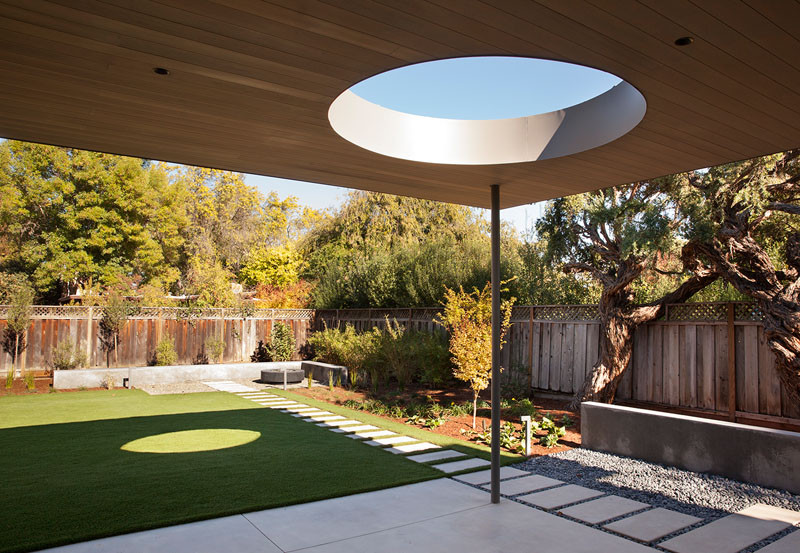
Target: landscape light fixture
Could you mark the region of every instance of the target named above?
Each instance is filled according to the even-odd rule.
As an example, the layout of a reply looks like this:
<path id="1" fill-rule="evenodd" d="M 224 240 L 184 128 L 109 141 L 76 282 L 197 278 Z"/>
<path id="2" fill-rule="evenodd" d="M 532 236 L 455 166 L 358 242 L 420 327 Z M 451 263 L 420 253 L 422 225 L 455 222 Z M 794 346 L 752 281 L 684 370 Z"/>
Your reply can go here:
<path id="1" fill-rule="evenodd" d="M 677 38 L 674 42 L 675 45 L 680 46 L 686 46 L 692 44 L 694 41 L 693 37 L 687 36 L 683 37 L 681 37 Z"/>
<path id="2" fill-rule="evenodd" d="M 170 72 L 168 69 L 161 67 L 155 67 L 154 69 L 153 67 L 153 72 L 157 74 L 157 75 L 166 76 L 170 74 Z"/>

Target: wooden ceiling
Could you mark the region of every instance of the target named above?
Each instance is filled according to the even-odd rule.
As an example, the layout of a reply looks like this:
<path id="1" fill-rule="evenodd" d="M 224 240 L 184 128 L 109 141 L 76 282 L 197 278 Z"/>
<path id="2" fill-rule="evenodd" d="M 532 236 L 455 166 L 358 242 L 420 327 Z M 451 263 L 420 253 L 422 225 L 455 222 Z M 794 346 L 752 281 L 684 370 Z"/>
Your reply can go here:
<path id="1" fill-rule="evenodd" d="M 486 207 L 490 184 L 500 183 L 502 208 L 755 156 L 800 146 L 800 43 L 796 33 L 800 4 L 791 0 L 509 0 L 482 2 L 475 0 L 272 0 L 106 0 L 0 0 L 0 136 L 177 162 Z M 328 124 L 327 107 L 343 91 L 364 78 L 402 65 L 435 59 L 474 55 L 518 55 L 562 60 L 599 68 L 622 77 L 641 91 L 649 104 L 643 122 L 627 135 L 603 147 L 564 158 L 522 164 L 464 167 L 403 161 L 365 151 L 339 137 Z M 684 35 L 695 38 L 692 45 L 678 48 L 673 42 Z M 155 75 L 154 67 L 168 68 L 169 76 Z"/>

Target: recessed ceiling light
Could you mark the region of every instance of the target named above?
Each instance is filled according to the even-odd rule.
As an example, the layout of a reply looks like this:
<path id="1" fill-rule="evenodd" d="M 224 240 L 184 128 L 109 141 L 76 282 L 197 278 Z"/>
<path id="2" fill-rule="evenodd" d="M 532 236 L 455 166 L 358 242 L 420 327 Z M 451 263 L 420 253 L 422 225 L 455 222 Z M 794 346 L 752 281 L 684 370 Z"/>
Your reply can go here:
<path id="1" fill-rule="evenodd" d="M 680 46 L 686 46 L 692 44 L 694 41 L 693 37 L 687 36 L 685 37 L 681 37 L 677 39 L 674 41 L 675 45 Z"/>
<path id="2" fill-rule="evenodd" d="M 168 69 L 161 67 L 157 67 L 153 68 L 154 73 L 158 74 L 159 75 L 165 76 L 170 74 L 170 72 Z"/>

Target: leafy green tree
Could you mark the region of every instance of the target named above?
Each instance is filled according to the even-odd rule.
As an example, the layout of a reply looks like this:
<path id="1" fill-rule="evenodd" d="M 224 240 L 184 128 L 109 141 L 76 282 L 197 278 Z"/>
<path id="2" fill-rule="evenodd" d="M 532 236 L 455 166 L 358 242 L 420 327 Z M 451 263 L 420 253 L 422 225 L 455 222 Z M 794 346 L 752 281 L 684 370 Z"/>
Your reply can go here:
<path id="1" fill-rule="evenodd" d="M 710 269 L 719 275 L 739 293 L 756 301 L 763 315 L 764 334 L 775 356 L 779 377 L 793 402 L 800 403 L 800 288 L 800 149 L 791 151 L 720 166 L 686 175 L 691 188 L 684 201 L 690 214 L 685 231 L 691 240 L 683 251 L 687 262 Z"/>
<path id="2" fill-rule="evenodd" d="M 240 280 L 243 284 L 254 286 L 261 284 L 279 287 L 284 287 L 292 285 L 298 282 L 303 261 L 299 254 L 289 244 L 270 248 L 259 248 L 252 251 L 240 273 Z"/>
<path id="3" fill-rule="evenodd" d="M 268 348 L 270 356 L 273 361 L 290 361 L 295 351 L 295 341 L 294 334 L 290 325 L 283 322 L 276 322 L 273 327 L 270 336 L 270 340 Z"/>
<path id="4" fill-rule="evenodd" d="M 522 305 L 555 305 L 588 304 L 597 303 L 600 292 L 600 287 L 597 282 L 584 274 L 566 273 L 557 266 L 553 265 L 548 258 L 548 246 L 546 242 L 529 236 L 519 247 L 519 254 L 521 259 L 518 282 L 516 284 L 516 293 Z"/>
<path id="5" fill-rule="evenodd" d="M 548 260 L 563 263 L 564 271 L 591 276 L 602 288 L 598 304 L 601 327 L 600 354 L 597 362 L 575 396 L 575 403 L 585 400 L 612 402 L 624 370 L 631 360 L 633 333 L 638 325 L 654 320 L 662 315 L 666 304 L 682 302 L 718 278 L 712 272 L 694 263 L 684 268 L 684 281 L 673 290 L 642 305 L 636 305 L 634 285 L 646 273 L 659 270 L 658 262 L 664 256 L 674 255 L 678 249 L 677 232 L 685 219 L 678 201 L 685 186 L 683 179 L 679 176 L 631 184 L 559 199 L 549 203 L 544 216 L 537 224 L 538 233 L 548 242 Z"/>
<path id="6" fill-rule="evenodd" d="M 477 400 L 481 391 L 487 388 L 491 381 L 492 359 L 492 341 L 491 286 L 488 282 L 483 289 L 475 289 L 471 292 L 465 292 L 462 287 L 457 291 L 449 289 L 445 293 L 444 311 L 438 315 L 438 321 L 449 330 L 451 351 L 455 378 L 468 383 L 473 393 L 473 430 L 476 425 Z M 505 335 L 509 327 L 512 307 L 514 298 L 501 301 L 501 348 L 505 341 Z"/>
<path id="7" fill-rule="evenodd" d="M 107 355 L 107 366 L 110 366 L 110 355 L 113 350 L 115 366 L 118 362 L 118 343 L 119 337 L 129 317 L 133 315 L 137 310 L 136 306 L 132 304 L 128 301 L 116 291 L 111 291 L 105 298 L 101 319 L 99 324 L 101 344 Z"/>
<path id="8" fill-rule="evenodd" d="M 181 218 L 183 199 L 171 186 L 163 170 L 139 159 L 15 141 L 0 143 L 0 232 L 5 251 L 1 263 L 8 269 L 30 275 L 37 290 L 54 300 L 70 286 L 81 286 L 91 279 L 102 284 L 112 284 L 122 276 L 140 275 L 145 281 L 157 277 L 167 280 L 177 278 L 177 272 L 168 270 L 171 257 L 175 258 L 182 241 Z"/>

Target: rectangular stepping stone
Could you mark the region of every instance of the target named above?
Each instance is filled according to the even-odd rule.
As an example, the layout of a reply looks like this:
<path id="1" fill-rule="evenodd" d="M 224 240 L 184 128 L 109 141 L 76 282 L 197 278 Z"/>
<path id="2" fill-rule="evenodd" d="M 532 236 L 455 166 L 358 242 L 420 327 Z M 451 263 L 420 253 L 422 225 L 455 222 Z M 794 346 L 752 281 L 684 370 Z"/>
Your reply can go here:
<path id="1" fill-rule="evenodd" d="M 261 405 L 267 406 L 280 405 L 295 405 L 296 402 L 283 400 L 277 401 L 269 401 L 253 400 L 256 402 Z"/>
<path id="2" fill-rule="evenodd" d="M 315 415 L 306 417 L 307 422 L 319 422 L 341 420 L 345 420 L 345 417 L 331 413 L 326 415 Z"/>
<path id="3" fill-rule="evenodd" d="M 538 475 L 532 475 L 519 478 L 502 483 L 500 489 L 502 495 L 511 496 L 524 493 L 528 493 L 563 484 L 563 482 L 558 480 Z M 483 486 L 485 489 L 489 486 Z"/>
<path id="4" fill-rule="evenodd" d="M 257 392 L 258 389 L 236 383 L 232 381 L 203 381 L 203 384 L 220 391 L 235 393 L 246 392 Z"/>
<path id="5" fill-rule="evenodd" d="M 269 405 L 264 405 L 267 407 L 273 409 L 285 409 L 291 406 L 297 406 L 300 404 L 273 404 Z"/>
<path id="6" fill-rule="evenodd" d="M 351 434 L 346 437 L 353 439 L 363 439 L 379 437 L 393 436 L 398 434 L 393 432 L 385 430 L 378 430 L 374 431 L 359 432 Z"/>
<path id="7" fill-rule="evenodd" d="M 418 441 L 413 438 L 398 435 L 392 437 L 378 438 L 364 442 L 368 445 L 373 446 L 385 446 Z"/>
<path id="8" fill-rule="evenodd" d="M 349 426 L 341 428 L 332 428 L 331 431 L 339 433 L 344 433 L 363 432 L 371 430 L 378 430 L 378 427 L 371 425 L 361 425 L 357 426 Z"/>
<path id="9" fill-rule="evenodd" d="M 563 509 L 560 513 L 591 524 L 596 524 L 634 512 L 649 507 L 649 505 L 644 503 L 621 497 L 613 496 L 604 497 Z"/>
<path id="10" fill-rule="evenodd" d="M 421 454 L 407 457 L 407 459 L 420 463 L 456 458 L 467 456 L 464 453 L 453 450 L 445 449 L 445 450 Z"/>
<path id="11" fill-rule="evenodd" d="M 547 509 L 556 509 L 580 501 L 604 495 L 603 492 L 572 484 L 568 485 L 521 496 L 517 498 L 542 508 Z"/>
<path id="12" fill-rule="evenodd" d="M 360 425 L 364 424 L 359 421 L 350 419 L 346 420 L 331 420 L 318 424 L 318 426 L 335 427 L 345 426 L 352 425 Z"/>
<path id="13" fill-rule="evenodd" d="M 446 473 L 451 473 L 472 468 L 482 467 L 490 464 L 490 462 L 481 458 L 470 458 L 463 460 L 450 462 L 434 465 L 431 467 Z"/>
<path id="14" fill-rule="evenodd" d="M 605 528 L 626 536 L 634 538 L 644 542 L 651 542 L 686 527 L 700 522 L 702 519 L 663 508 L 656 508 L 612 523 L 604 526 Z"/>
<path id="15" fill-rule="evenodd" d="M 288 408 L 287 411 L 298 413 L 308 413 L 315 414 L 313 413 L 319 410 L 316 408 L 311 407 L 307 406 L 302 406 L 304 407 L 296 407 Z"/>
<path id="16" fill-rule="evenodd" d="M 400 445 L 388 448 L 387 451 L 396 454 L 407 453 L 432 449 L 438 449 L 440 446 L 427 442 L 419 442 L 419 443 Z"/>
<path id="17" fill-rule="evenodd" d="M 758 553 L 797 553 L 800 549 L 800 531 L 795 531 L 759 550 Z"/>
<path id="18" fill-rule="evenodd" d="M 717 553 L 735 553 L 787 528 L 800 519 L 800 513 L 763 505 L 755 505 L 668 540 L 658 545 L 675 553 L 690 553 L 710 551 Z"/>
<path id="19" fill-rule="evenodd" d="M 292 415 L 293 416 L 301 418 L 308 418 L 316 416 L 328 416 L 334 414 L 331 412 L 321 410 L 317 412 L 305 412 Z"/>
<path id="20" fill-rule="evenodd" d="M 491 481 L 491 470 L 487 470 L 460 475 L 453 478 L 468 483 L 478 485 L 488 483 Z M 510 467 L 500 467 L 500 478 L 504 479 L 531 474 L 531 473 Z"/>

